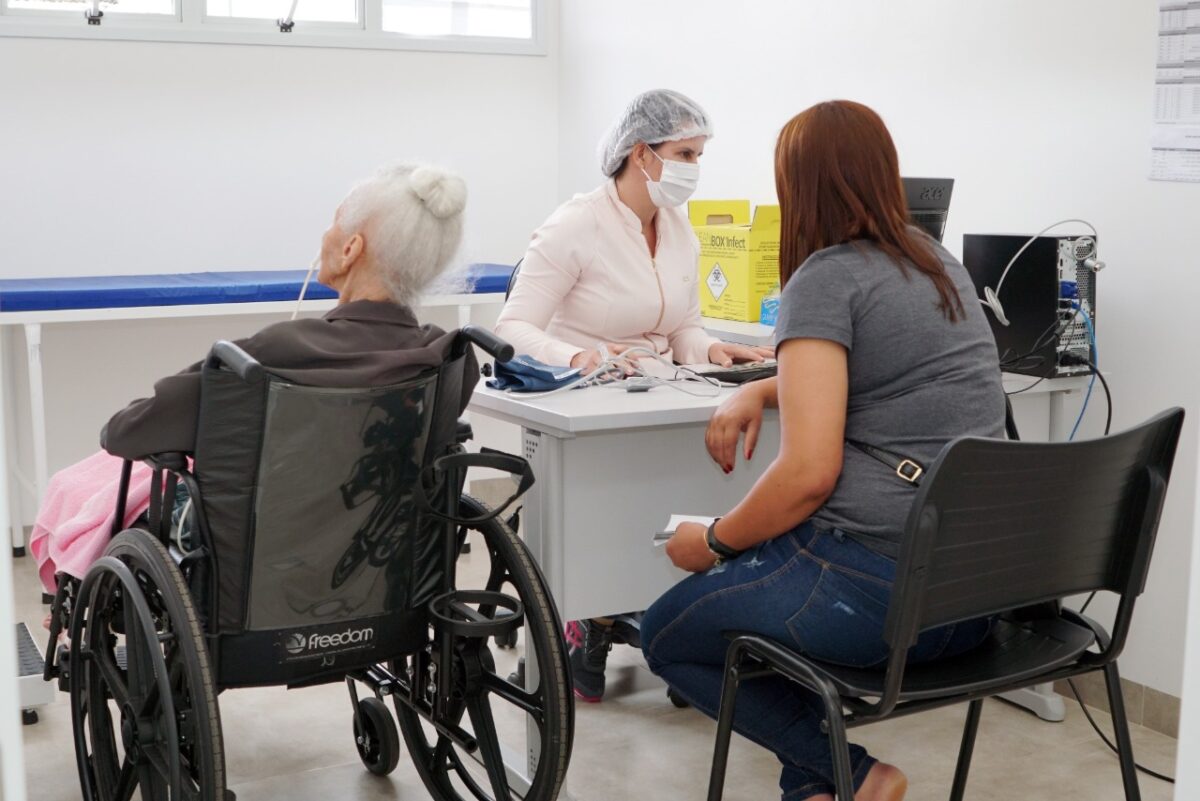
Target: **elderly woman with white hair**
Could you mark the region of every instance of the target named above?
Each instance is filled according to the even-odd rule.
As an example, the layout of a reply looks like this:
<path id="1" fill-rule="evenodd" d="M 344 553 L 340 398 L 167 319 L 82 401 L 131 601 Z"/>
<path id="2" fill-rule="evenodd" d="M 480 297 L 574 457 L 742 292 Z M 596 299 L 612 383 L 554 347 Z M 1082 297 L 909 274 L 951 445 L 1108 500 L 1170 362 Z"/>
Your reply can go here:
<path id="1" fill-rule="evenodd" d="M 454 337 L 434 326 L 419 324 L 409 305 L 442 274 L 459 247 L 467 191 L 461 178 L 434 167 L 403 164 L 384 168 L 354 188 L 342 202 L 321 242 L 318 280 L 338 292 L 337 306 L 321 318 L 304 318 L 274 324 L 236 343 L 278 377 L 300 384 L 333 387 L 368 387 L 398 383 L 445 362 Z M 56 571 L 81 576 L 107 543 L 120 458 L 137 460 L 157 452 L 193 452 L 200 405 L 200 363 L 156 382 L 153 397 L 137 400 L 113 416 L 100 435 L 104 451 L 61 471 L 52 479 L 30 543 L 44 585 L 53 593 Z M 146 508 L 149 494 L 148 468 L 137 464 L 126 507 L 130 521 Z M 461 412 L 470 398 L 478 372 L 473 362 L 467 368 L 460 405 Z"/>
<path id="2" fill-rule="evenodd" d="M 434 326 L 419 324 L 408 305 L 441 274 L 459 247 L 466 193 L 462 180 L 437 168 L 409 165 L 386 167 L 353 189 L 340 206 L 321 241 L 318 280 L 339 293 L 336 307 L 320 319 L 299 319 L 275 324 L 236 344 L 277 375 L 300 384 L 336 387 L 363 387 L 400 382 L 443 362 L 453 337 Z M 156 451 L 192 451 L 199 405 L 200 376 L 198 363 L 178 374 L 157 381 L 153 397 L 135 401 L 112 417 L 102 433 L 102 446 L 111 454 L 135 459 Z M 464 387 L 464 407 L 474 385 Z"/>
<path id="3" fill-rule="evenodd" d="M 606 181 L 596 189 L 566 202 L 534 233 L 517 280 L 494 331 L 521 352 L 548 364 L 593 369 L 601 363 L 601 348 L 614 355 L 639 347 L 681 364 L 712 363 L 728 366 L 735 361 L 761 361 L 769 350 L 721 342 L 702 329 L 698 288 L 699 242 L 680 206 L 694 193 L 699 177 L 699 160 L 713 129 L 708 115 L 695 101 L 673 90 L 652 90 L 635 97 L 600 143 L 599 160 Z M 605 690 L 604 667 L 614 634 L 612 619 L 570 622 L 567 627 L 576 696 L 585 701 L 599 702 Z"/>

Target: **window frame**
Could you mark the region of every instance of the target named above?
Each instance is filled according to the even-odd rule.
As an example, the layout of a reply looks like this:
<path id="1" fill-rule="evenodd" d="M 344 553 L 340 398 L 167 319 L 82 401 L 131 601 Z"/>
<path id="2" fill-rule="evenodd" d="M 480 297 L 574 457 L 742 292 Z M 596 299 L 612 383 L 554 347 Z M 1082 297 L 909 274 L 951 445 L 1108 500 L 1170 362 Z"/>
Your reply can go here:
<path id="1" fill-rule="evenodd" d="M 41 10 L 9 8 L 9 0 L 0 0 L 0 38 L 54 38 L 61 39 L 337 48 L 543 56 L 547 54 L 547 7 L 552 0 L 531 0 L 531 37 L 527 39 L 462 35 L 422 36 L 382 31 L 383 0 L 357 0 L 359 23 L 297 22 L 290 33 L 281 33 L 274 20 L 206 16 L 206 0 L 174 0 L 175 14 L 107 13 L 100 25 L 87 24 L 80 10 Z"/>

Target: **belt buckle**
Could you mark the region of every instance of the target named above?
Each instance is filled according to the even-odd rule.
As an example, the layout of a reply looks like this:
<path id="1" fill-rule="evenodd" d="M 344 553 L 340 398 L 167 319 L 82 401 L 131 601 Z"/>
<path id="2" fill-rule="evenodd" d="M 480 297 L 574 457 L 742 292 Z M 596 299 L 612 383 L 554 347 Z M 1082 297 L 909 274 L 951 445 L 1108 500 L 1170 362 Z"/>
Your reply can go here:
<path id="1" fill-rule="evenodd" d="M 920 478 L 924 471 L 922 467 L 911 459 L 904 459 L 896 468 L 896 474 L 902 479 L 912 484 L 916 484 Z"/>

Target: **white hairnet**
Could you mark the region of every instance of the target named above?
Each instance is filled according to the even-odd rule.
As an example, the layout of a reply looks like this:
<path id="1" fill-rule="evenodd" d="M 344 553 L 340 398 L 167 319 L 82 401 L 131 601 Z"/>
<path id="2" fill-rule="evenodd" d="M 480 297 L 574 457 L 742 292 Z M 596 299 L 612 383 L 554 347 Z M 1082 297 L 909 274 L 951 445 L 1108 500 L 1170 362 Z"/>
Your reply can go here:
<path id="1" fill-rule="evenodd" d="M 636 97 L 600 142 L 599 155 L 602 170 L 605 176 L 613 176 L 639 141 L 649 145 L 701 136 L 712 137 L 712 127 L 707 113 L 693 100 L 677 92 L 669 90 L 651 90 Z"/>

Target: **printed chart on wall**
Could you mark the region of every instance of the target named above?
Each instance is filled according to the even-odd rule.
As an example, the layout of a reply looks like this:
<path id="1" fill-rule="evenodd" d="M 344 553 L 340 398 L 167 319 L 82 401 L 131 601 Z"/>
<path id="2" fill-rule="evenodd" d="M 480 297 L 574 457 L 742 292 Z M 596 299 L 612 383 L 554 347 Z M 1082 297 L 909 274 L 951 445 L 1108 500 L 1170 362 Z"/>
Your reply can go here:
<path id="1" fill-rule="evenodd" d="M 1155 180 L 1200 182 L 1200 0 L 1160 0 L 1155 113 L 1155 123 L 1152 138 L 1152 161 L 1150 177 Z"/>

